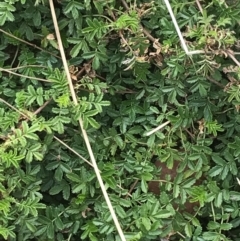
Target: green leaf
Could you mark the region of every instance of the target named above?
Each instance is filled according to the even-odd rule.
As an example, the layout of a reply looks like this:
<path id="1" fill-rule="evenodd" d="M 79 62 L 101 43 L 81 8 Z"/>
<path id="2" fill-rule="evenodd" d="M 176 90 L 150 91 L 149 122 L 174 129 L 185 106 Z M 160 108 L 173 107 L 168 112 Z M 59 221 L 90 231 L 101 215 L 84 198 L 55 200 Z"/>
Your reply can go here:
<path id="1" fill-rule="evenodd" d="M 213 155 L 212 158 L 213 161 L 217 164 L 221 166 L 225 166 L 227 164 L 226 161 L 219 156 L 215 155 Z"/>
<path id="2" fill-rule="evenodd" d="M 141 190 L 145 193 L 147 193 L 148 187 L 147 182 L 146 181 L 142 179 L 141 182 Z"/>
<path id="3" fill-rule="evenodd" d="M 60 162 L 58 161 L 55 161 L 51 162 L 46 165 L 46 169 L 49 170 L 53 170 L 57 168 L 60 164 Z"/>
<path id="4" fill-rule="evenodd" d="M 155 142 L 155 135 L 153 134 L 148 138 L 147 143 L 147 144 L 149 147 L 153 147 Z"/>
<path id="5" fill-rule="evenodd" d="M 28 131 L 29 128 L 27 122 L 25 121 L 22 122 L 22 127 L 23 133 L 29 132 Z"/>
<path id="6" fill-rule="evenodd" d="M 158 108 L 151 106 L 150 109 L 153 113 L 158 114 L 160 113 L 158 109 Z"/>
<path id="7" fill-rule="evenodd" d="M 62 162 L 60 166 L 62 170 L 66 173 L 70 173 L 72 170 L 69 166 L 68 164 Z"/>
<path id="8" fill-rule="evenodd" d="M 151 228 L 151 222 L 149 218 L 143 217 L 142 217 L 141 221 L 142 219 L 142 223 L 148 232 Z"/>
<path id="9" fill-rule="evenodd" d="M 117 20 L 114 24 L 115 28 L 119 30 L 129 28 L 131 28 L 134 32 L 138 30 L 139 26 L 139 22 L 138 17 L 135 11 L 132 11 L 128 14 L 122 14 Z"/>
<path id="10" fill-rule="evenodd" d="M 36 96 L 37 94 L 35 90 L 32 85 L 29 85 L 28 88 L 28 92 L 29 92 L 31 96 Z"/>
<path id="11" fill-rule="evenodd" d="M 100 60 L 96 55 L 93 60 L 93 64 L 92 65 L 94 70 L 95 70 L 99 69 L 100 65 Z"/>
<path id="12" fill-rule="evenodd" d="M 240 193 L 235 191 L 230 191 L 230 199 L 236 201 L 240 201 Z"/>
<path id="13" fill-rule="evenodd" d="M 144 95 L 145 93 L 145 89 L 142 90 L 137 94 L 136 99 L 137 100 L 141 99 Z"/>
<path id="14" fill-rule="evenodd" d="M 125 211 L 124 210 L 121 206 L 117 205 L 118 206 L 115 206 L 116 213 L 119 217 L 123 219 L 127 217 L 125 216 L 127 216 Z"/>
<path id="15" fill-rule="evenodd" d="M 65 6 L 64 11 L 65 14 L 71 13 L 72 17 L 75 19 L 77 19 L 79 16 L 79 12 L 78 10 L 84 9 L 84 5 L 83 4 L 73 0 L 72 0 Z"/>
<path id="16" fill-rule="evenodd" d="M 198 219 L 194 217 L 193 217 L 191 221 L 194 226 L 197 227 L 201 227 L 201 225 Z"/>
<path id="17" fill-rule="evenodd" d="M 169 196 L 165 193 L 167 192 L 161 192 L 160 196 L 160 200 L 162 204 L 168 204 L 169 202 Z"/>
<path id="18" fill-rule="evenodd" d="M 179 196 L 180 192 L 180 186 L 176 184 L 175 186 L 174 184 L 173 191 L 174 198 L 177 198 Z"/>
<path id="19" fill-rule="evenodd" d="M 219 223 L 212 221 L 211 220 L 208 224 L 208 229 L 210 230 L 214 230 L 219 229 L 220 225 Z"/>
<path id="20" fill-rule="evenodd" d="M 63 193 L 63 197 L 65 200 L 69 200 L 70 194 L 70 187 L 67 183 L 66 185 L 64 185 Z"/>
<path id="21" fill-rule="evenodd" d="M 87 18 L 86 21 L 88 25 L 89 26 L 85 28 L 81 31 L 86 34 L 87 32 L 89 35 L 89 40 L 92 41 L 95 37 L 99 39 L 103 36 L 106 31 L 108 27 L 104 22 L 100 21 L 95 18 L 92 20 L 89 18 Z"/>
<path id="22" fill-rule="evenodd" d="M 98 129 L 100 128 L 100 124 L 94 119 L 90 117 L 87 119 L 89 123 L 93 128 Z"/>
<path id="23" fill-rule="evenodd" d="M 25 223 L 27 227 L 32 233 L 36 232 L 37 228 L 30 222 L 32 221 L 27 221 L 26 219 Z"/>
<path id="24" fill-rule="evenodd" d="M 124 143 L 122 139 L 119 135 L 116 135 L 114 138 L 115 141 L 120 148 L 123 148 L 124 147 Z"/>
<path id="25" fill-rule="evenodd" d="M 221 207 L 223 200 L 223 194 L 224 193 L 220 192 L 216 195 L 216 197 L 214 201 L 215 206 L 217 207 Z"/>
<path id="26" fill-rule="evenodd" d="M 33 199 L 35 200 L 31 200 L 30 198 L 26 200 L 21 202 L 22 203 L 16 203 L 20 211 L 23 211 L 23 213 L 26 217 L 28 214 L 32 214 L 35 217 L 39 216 L 38 215 L 38 209 L 45 209 L 45 205 L 40 203 L 39 202 L 40 199 L 38 198 Z"/>
<path id="27" fill-rule="evenodd" d="M 33 18 L 33 22 L 35 26 L 40 26 L 41 24 L 41 13 L 38 11 L 36 11 Z"/>
<path id="28" fill-rule="evenodd" d="M 192 227 L 190 223 L 187 223 L 185 226 L 184 231 L 185 229 L 186 236 L 191 238 L 193 233 Z"/>
<path id="29" fill-rule="evenodd" d="M 203 234 L 203 238 L 206 240 L 218 240 L 220 238 L 220 234 L 216 232 L 204 232 Z"/>
<path id="30" fill-rule="evenodd" d="M 219 165 L 215 166 L 209 170 L 208 174 L 210 177 L 214 177 L 218 175 L 222 172 L 223 168 L 222 166 L 217 166 Z"/>
<path id="31" fill-rule="evenodd" d="M 77 183 L 81 181 L 81 180 L 80 176 L 74 173 L 67 173 L 66 176 L 71 180 L 74 182 L 78 182 Z"/>
<path id="32" fill-rule="evenodd" d="M 0 229 L 0 236 L 1 234 L 6 241 L 9 237 L 14 238 L 16 237 L 15 233 L 12 231 L 14 228 L 13 226 L 9 226 L 8 228 L 1 226 Z"/>
<path id="33" fill-rule="evenodd" d="M 10 201 L 6 199 L 4 200 L 0 200 L 0 211 L 5 215 L 3 216 L 7 216 L 10 211 Z"/>
<path id="34" fill-rule="evenodd" d="M 126 199 L 120 199 L 119 201 L 121 206 L 126 207 L 130 207 L 131 205 L 131 201 Z"/>
<path id="35" fill-rule="evenodd" d="M 63 172 L 60 166 L 59 165 L 55 172 L 54 177 L 56 180 L 60 182 L 62 180 L 63 176 Z"/>
<path id="36" fill-rule="evenodd" d="M 55 220 L 55 224 L 58 229 L 59 230 L 63 230 L 64 226 L 63 222 L 62 221 L 58 216 Z"/>
<path id="37" fill-rule="evenodd" d="M 49 191 L 50 196 L 51 195 L 55 195 L 61 192 L 63 187 L 61 186 L 63 185 L 57 185 L 53 186 Z"/>
<path id="38" fill-rule="evenodd" d="M 46 231 L 47 236 L 49 239 L 53 239 L 54 237 L 54 226 L 52 222 L 48 224 L 47 227 L 47 233 Z"/>
<path id="39" fill-rule="evenodd" d="M 95 52 L 93 51 L 89 52 L 86 52 L 82 54 L 82 58 L 86 59 L 90 59 L 94 57 L 95 56 Z"/>
<path id="40" fill-rule="evenodd" d="M 157 218 L 161 219 L 162 217 L 162 219 L 171 217 L 172 215 L 172 213 L 170 211 L 166 210 L 159 210 L 161 211 L 157 212 L 157 214 L 153 216 L 156 218 Z"/>
<path id="41" fill-rule="evenodd" d="M 233 227 L 234 226 L 230 223 L 222 223 L 220 226 L 221 230 L 223 230 L 227 231 L 232 229 Z"/>
<path id="42" fill-rule="evenodd" d="M 153 179 L 153 175 L 150 173 L 144 172 L 142 173 L 141 174 L 141 179 L 146 180 L 144 181 L 149 181 Z"/>
<path id="43" fill-rule="evenodd" d="M 93 241 L 98 241 L 97 237 L 95 236 L 91 233 L 89 235 L 90 240 Z"/>
<path id="44" fill-rule="evenodd" d="M 98 114 L 98 112 L 95 108 L 95 110 L 91 110 L 84 113 L 85 116 L 89 117 L 94 116 Z"/>

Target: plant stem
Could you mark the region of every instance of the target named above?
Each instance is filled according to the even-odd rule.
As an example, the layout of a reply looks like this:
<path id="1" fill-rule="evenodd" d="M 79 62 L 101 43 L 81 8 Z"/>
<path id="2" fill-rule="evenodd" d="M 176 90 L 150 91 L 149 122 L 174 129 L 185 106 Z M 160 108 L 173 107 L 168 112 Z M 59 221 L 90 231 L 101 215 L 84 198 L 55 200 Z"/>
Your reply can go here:
<path id="1" fill-rule="evenodd" d="M 121 227 L 114 210 L 107 192 L 101 176 L 92 150 L 88 136 L 85 129 L 83 127 L 83 121 L 80 117 L 79 120 L 79 124 L 81 128 L 83 137 L 89 153 L 90 158 L 94 168 L 95 173 L 97 178 L 103 194 L 112 217 L 120 237 L 122 241 L 126 241 L 126 239 L 124 235 Z M 67 62 L 61 38 L 57 20 L 54 6 L 52 0 L 49 0 L 50 7 L 53 21 L 56 35 L 62 59 L 68 82 L 70 91 L 75 105 L 78 105 L 78 103 L 75 91 L 72 82 Z"/>

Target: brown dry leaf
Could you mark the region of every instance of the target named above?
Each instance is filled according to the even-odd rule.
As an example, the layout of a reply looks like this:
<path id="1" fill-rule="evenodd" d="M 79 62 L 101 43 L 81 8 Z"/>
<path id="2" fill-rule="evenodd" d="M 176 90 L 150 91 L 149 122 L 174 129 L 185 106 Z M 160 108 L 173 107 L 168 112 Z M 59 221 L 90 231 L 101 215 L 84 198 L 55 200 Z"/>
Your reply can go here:
<path id="1" fill-rule="evenodd" d="M 83 65 L 86 73 L 89 74 L 91 70 L 92 69 L 91 64 L 86 64 L 86 63 Z"/>
<path id="2" fill-rule="evenodd" d="M 138 9 L 138 15 L 140 18 L 152 10 L 152 8 L 154 1 L 149 2 L 151 3 L 146 3 L 140 4 L 140 9 Z"/>
<path id="3" fill-rule="evenodd" d="M 88 75 L 90 78 L 95 78 L 96 77 L 96 73 L 95 70 L 91 70 Z"/>
<path id="4" fill-rule="evenodd" d="M 163 59 L 161 55 L 158 55 L 154 57 L 154 59 L 156 63 L 158 66 L 162 66 L 162 63 Z"/>
<path id="5" fill-rule="evenodd" d="M 158 43 L 159 39 L 155 39 L 154 43 L 153 41 L 153 46 L 156 50 L 156 54 L 159 54 L 161 51 L 161 46 L 159 42 Z"/>
<path id="6" fill-rule="evenodd" d="M 239 82 L 234 78 L 234 77 L 229 74 L 227 74 L 227 78 L 229 79 L 232 84 L 235 84 Z"/>
<path id="7" fill-rule="evenodd" d="M 83 212 L 82 210 L 82 216 L 83 218 L 87 218 L 87 214 L 91 209 L 90 208 L 86 208 Z"/>
<path id="8" fill-rule="evenodd" d="M 200 134 L 203 134 L 204 132 L 204 119 L 203 119 L 199 121 L 198 122 L 199 126 L 198 130 L 199 129 Z"/>
<path id="9" fill-rule="evenodd" d="M 224 56 L 226 59 L 228 56 L 228 54 L 224 51 L 220 49 L 218 50 L 214 50 L 210 48 L 214 53 L 215 55 Z M 220 63 L 219 66 L 220 68 Z M 217 66 L 216 68 L 218 68 Z"/>
<path id="10" fill-rule="evenodd" d="M 153 60 L 157 65 L 157 66 L 161 67 L 159 66 L 163 66 L 162 65 L 163 58 L 161 54 L 157 54 L 153 52 L 150 52 L 149 54 L 150 56 L 149 60 Z"/>
<path id="11" fill-rule="evenodd" d="M 144 56 L 139 56 L 141 57 L 136 57 L 136 61 L 139 62 L 144 63 L 142 62 L 147 62 L 146 59 L 146 57 Z"/>
<path id="12" fill-rule="evenodd" d="M 236 42 L 235 47 L 239 49 L 240 47 L 240 40 L 236 40 Z"/>
<path id="13" fill-rule="evenodd" d="M 240 181 L 237 177 L 237 181 L 240 186 Z"/>
<path id="14" fill-rule="evenodd" d="M 70 74 L 72 80 L 77 81 L 77 76 L 73 74 Z"/>
<path id="15" fill-rule="evenodd" d="M 163 59 L 161 53 L 161 49 L 162 51 L 161 45 L 158 41 L 160 40 L 156 39 L 155 40 L 153 43 L 153 46 L 155 50 L 156 48 L 156 52 L 151 52 L 149 53 L 150 59 L 155 61 L 155 62 L 158 66 L 162 66 L 162 61 Z"/>
<path id="16" fill-rule="evenodd" d="M 228 67 L 223 67 L 223 71 L 225 74 L 231 72 L 237 72 L 239 68 L 238 66 L 229 65 Z"/>
<path id="17" fill-rule="evenodd" d="M 240 109 L 240 105 L 235 105 L 236 110 L 238 113 Z"/>
<path id="18" fill-rule="evenodd" d="M 51 40 L 55 40 L 55 38 L 54 34 L 48 34 L 46 37 L 46 39 Z"/>
<path id="19" fill-rule="evenodd" d="M 144 51 L 144 54 L 147 54 L 149 50 L 148 46 Z M 143 41 L 145 42 L 143 43 L 149 44 L 149 40 L 147 39 Z"/>
<path id="20" fill-rule="evenodd" d="M 72 80 L 77 81 L 77 77 L 76 73 L 78 72 L 78 68 L 72 65 L 70 67 L 69 65 L 69 70 L 71 77 Z"/>

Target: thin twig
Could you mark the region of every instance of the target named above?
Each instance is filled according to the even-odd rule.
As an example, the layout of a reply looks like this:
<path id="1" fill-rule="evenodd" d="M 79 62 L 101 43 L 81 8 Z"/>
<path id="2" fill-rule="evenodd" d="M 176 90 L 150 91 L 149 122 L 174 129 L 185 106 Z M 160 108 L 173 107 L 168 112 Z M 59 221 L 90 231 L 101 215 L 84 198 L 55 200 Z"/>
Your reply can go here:
<path id="1" fill-rule="evenodd" d="M 61 144 L 67 148 L 73 153 L 79 157 L 81 159 L 92 167 L 93 167 L 92 163 L 91 163 L 85 158 L 78 153 L 68 145 L 64 142 L 59 139 L 59 138 L 54 135 L 53 138 L 55 139 Z M 4 99 L 0 98 L 0 102 L 2 102 L 15 111 L 20 114 L 20 115 L 25 117 L 27 121 L 31 120 L 29 116 L 28 116 L 24 113 L 13 106 L 6 101 Z M 51 99 L 47 101 L 34 112 L 30 114 L 36 115 L 41 112 L 42 109 L 46 107 L 46 105 L 53 99 Z M 130 190 L 129 193 L 125 196 L 129 196 L 132 197 L 131 192 Z M 124 190 L 120 185 L 116 185 L 122 190 Z M 101 172 L 100 169 L 99 171 Z"/>
<path id="2" fill-rule="evenodd" d="M 166 122 L 153 129 L 145 134 L 145 136 L 149 136 L 161 129 L 170 123 L 170 121 L 166 121 Z"/>
<path id="3" fill-rule="evenodd" d="M 135 53 L 134 52 L 131 47 L 126 40 L 123 35 L 121 29 L 119 32 L 119 36 L 120 36 L 124 44 L 128 47 L 131 52 L 131 53 Z"/>
<path id="4" fill-rule="evenodd" d="M 0 98 L 0 102 L 2 102 L 12 109 L 18 113 L 26 119 L 26 121 L 29 121 L 30 119 L 30 117 L 23 112 L 19 110 L 10 104 L 6 101 L 4 99 Z M 53 99 L 50 99 L 48 100 L 34 112 L 32 113 L 33 112 L 28 112 L 29 114 L 31 113 L 31 115 L 36 115 L 42 111 L 50 102 Z M 18 128 L 21 128 L 21 124 L 18 124 Z"/>
<path id="5" fill-rule="evenodd" d="M 17 57 L 19 50 L 19 45 L 18 45 L 15 53 L 14 58 L 13 58 L 10 66 L 14 66 L 13 65 Z"/>
<path id="6" fill-rule="evenodd" d="M 178 35 L 183 49 L 187 55 L 199 54 L 200 53 L 206 53 L 202 50 L 199 50 L 189 51 L 184 39 L 181 32 L 175 17 L 170 4 L 168 0 L 164 0 L 165 3 L 167 7 L 169 13 L 171 17 L 172 21 L 174 25 Z"/>
<path id="7" fill-rule="evenodd" d="M 165 3 L 167 7 L 173 22 L 176 30 L 180 39 L 180 41 L 184 50 L 187 55 L 199 54 L 201 53 L 210 54 L 213 52 L 209 52 L 204 50 L 199 50 L 189 51 L 186 44 L 184 40 L 181 32 L 178 25 L 175 17 L 172 10 L 171 5 L 170 5 L 168 0 L 164 0 Z M 141 27 L 143 32 L 150 41 L 155 42 L 156 40 L 140 23 L 140 27 Z M 128 5 L 125 0 L 121 0 L 122 3 L 126 10 L 128 10 L 130 9 Z M 203 13 L 203 10 L 199 0 L 196 0 L 196 2 L 201 13 Z M 233 56 L 233 61 L 238 64 L 238 61 Z M 240 52 L 234 52 L 234 55 L 240 55 Z"/>
<path id="8" fill-rule="evenodd" d="M 87 160 L 87 159 L 82 156 L 68 145 L 64 142 L 55 136 L 53 136 L 54 138 L 55 139 L 60 143 L 70 150 L 70 151 L 76 155 L 81 159 L 92 167 L 93 167 L 93 164 Z M 134 186 L 133 185 L 127 194 L 126 193 L 125 199 L 128 196 L 132 197 L 131 192 L 134 187 L 136 184 Z M 116 186 L 122 190 L 125 190 L 119 185 Z M 101 173 L 101 170 L 98 171 Z"/>
<path id="9" fill-rule="evenodd" d="M 143 27 L 140 23 L 140 27 L 141 27 L 143 32 L 150 41 L 154 42 L 157 40 Z M 126 10 L 130 10 L 129 6 L 128 5 L 125 0 L 121 0 L 122 3 Z"/>
<path id="10" fill-rule="evenodd" d="M 205 51 L 203 50 L 199 50 L 189 51 L 185 42 L 183 38 L 182 34 L 178 25 L 176 19 L 174 15 L 171 7 L 168 0 L 164 0 L 164 1 L 166 5 L 173 22 L 174 25 L 178 35 L 181 43 L 184 50 L 187 55 L 192 55 L 201 53 L 205 53 Z M 141 24 L 140 26 L 144 34 L 145 34 L 147 38 L 153 42 L 156 42 L 156 40 Z M 125 0 L 121 0 L 122 3 L 127 10 L 129 10 L 130 9 L 127 4 Z"/>
<path id="11" fill-rule="evenodd" d="M 226 51 L 228 55 L 228 57 L 229 55 L 231 59 L 240 67 L 240 63 L 239 62 L 235 57 L 230 51 Z"/>
<path id="12" fill-rule="evenodd" d="M 0 98 L 0 102 L 2 102 L 15 111 L 21 115 L 28 119 L 29 117 L 25 114 L 10 104 L 6 101 L 4 99 Z"/>
<path id="13" fill-rule="evenodd" d="M 77 79 L 85 70 L 86 73 L 86 68 L 84 65 L 81 69 L 76 75 Z M 93 59 L 92 59 L 89 61 L 88 62 L 86 65 L 90 65 L 93 61 Z"/>
<path id="14" fill-rule="evenodd" d="M 226 87 L 209 76 L 206 76 L 206 77 L 208 80 L 222 88 Z"/>
<path id="15" fill-rule="evenodd" d="M 70 151 L 76 155 L 81 159 L 92 167 L 93 167 L 93 164 L 87 160 L 87 159 L 82 156 L 68 145 L 64 142 L 55 136 L 53 136 L 54 138 L 55 139 L 60 143 L 70 150 Z M 128 196 L 132 197 L 131 192 L 134 187 L 136 184 L 133 186 L 132 186 L 128 193 L 127 192 L 125 199 Z M 119 185 L 116 186 L 122 190 L 125 190 Z M 100 169 L 99 172 L 101 173 Z"/>
<path id="16" fill-rule="evenodd" d="M 57 58 L 61 59 L 60 57 L 52 53 L 51 52 L 39 47 L 36 45 L 24 40 L 13 35 L 1 29 L 0 28 L 0 32 L 1 32 L 9 36 L 10 37 L 11 37 L 19 41 L 31 46 L 44 52 L 48 53 L 53 56 Z"/>
<path id="17" fill-rule="evenodd" d="M 143 32 L 150 41 L 155 42 L 156 40 L 146 29 L 142 27 L 142 30 Z"/>
<path id="18" fill-rule="evenodd" d="M 137 184 L 139 180 L 140 179 L 137 179 L 130 188 L 128 192 L 125 197 L 126 200 L 127 196 L 131 196 L 131 194 L 133 190 Z"/>
<path id="19" fill-rule="evenodd" d="M 0 71 L 10 73 L 10 74 L 25 78 L 36 80 L 46 82 L 52 83 L 50 82 L 52 81 L 44 79 L 31 76 L 28 76 L 16 73 L 7 69 L 4 69 L 0 67 Z"/>
<path id="20" fill-rule="evenodd" d="M 93 167 L 92 163 L 91 163 L 86 159 L 65 143 L 55 136 L 53 136 L 56 140 L 67 148 L 72 152 L 75 154 L 91 166 Z M 2 102 L 15 111 L 20 114 L 20 115 L 25 117 L 27 121 L 31 120 L 29 116 L 28 116 L 24 113 L 13 106 L 6 101 L 4 99 L 0 98 L 0 102 Z M 35 111 L 32 113 L 30 114 L 36 115 L 40 113 L 43 109 L 44 108 L 49 104 L 52 99 L 51 99 L 47 101 Z"/>
<path id="21" fill-rule="evenodd" d="M 79 118 L 79 124 L 81 128 L 83 137 L 88 150 L 89 155 L 94 168 L 95 173 L 102 191 L 104 197 L 108 206 L 110 212 L 114 222 L 117 230 L 122 241 L 126 241 L 126 240 L 119 222 L 115 212 L 112 205 L 101 176 L 94 156 L 86 130 L 83 127 L 83 122 L 81 118 Z M 78 105 L 78 103 L 75 91 L 72 82 L 64 50 L 59 30 L 58 24 L 54 7 L 53 2 L 53 0 L 49 0 L 52 17 L 59 48 L 61 55 L 68 82 L 73 101 L 75 105 Z"/>
<path id="22" fill-rule="evenodd" d="M 203 10 L 201 5 L 199 1 L 200 0 L 196 0 L 197 5 L 202 15 L 203 15 Z"/>
<path id="23" fill-rule="evenodd" d="M 24 68 L 47 68 L 49 67 L 38 65 L 28 65 L 24 66 L 20 66 L 12 68 L 8 68 L 4 70 L 13 71 L 11 70 L 16 70 Z"/>
<path id="24" fill-rule="evenodd" d="M 128 5 L 125 0 L 121 0 L 121 1 L 127 11 L 128 10 L 130 9 Z"/>
<path id="25" fill-rule="evenodd" d="M 193 134 L 186 128 L 184 130 L 188 133 L 192 140 L 196 139 L 195 138 Z"/>
<path id="26" fill-rule="evenodd" d="M 39 113 L 51 102 L 52 98 L 48 100 L 33 113 L 35 115 L 37 115 Z"/>
<path id="27" fill-rule="evenodd" d="M 93 167 L 93 164 L 91 163 L 77 152 L 64 142 L 55 136 L 54 135 L 54 139 L 56 139 L 56 140 L 67 148 L 76 155 L 87 163 L 91 166 Z"/>
<path id="28" fill-rule="evenodd" d="M 177 230 L 177 235 L 178 233 L 181 237 L 185 239 L 186 237 L 178 231 Z"/>

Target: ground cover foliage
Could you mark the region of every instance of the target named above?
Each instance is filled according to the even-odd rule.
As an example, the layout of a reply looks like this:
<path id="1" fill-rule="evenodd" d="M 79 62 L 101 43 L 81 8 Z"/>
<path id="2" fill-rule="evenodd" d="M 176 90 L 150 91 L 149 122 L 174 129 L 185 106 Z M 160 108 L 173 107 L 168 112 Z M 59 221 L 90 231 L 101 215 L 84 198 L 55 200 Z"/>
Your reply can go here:
<path id="1" fill-rule="evenodd" d="M 0 3 L 0 71 L 1 76 L 0 97 L 0 142 L 0 232 L 1 240 L 120 240 L 91 166 L 84 159 L 90 159 L 78 125 L 78 118 L 82 117 L 111 200 L 127 240 L 186 240 L 201 241 L 240 240 L 240 225 L 238 172 L 240 156 L 240 120 L 239 115 L 240 97 L 239 80 L 240 72 L 237 52 L 239 51 L 239 27 L 240 1 L 202 1 L 172 0 L 171 4 L 189 49 L 202 50 L 206 53 L 190 56 L 185 54 L 163 1 L 125 1 L 103 0 L 89 1 L 62 0 L 54 2 L 72 79 L 80 104 L 76 106 L 72 103 L 59 52 L 48 2 L 37 0 L 5 0 Z M 173 180 L 170 175 L 161 174 L 161 169 L 154 166 L 155 160 L 160 160 L 162 164 L 177 171 Z M 159 184 L 160 195 L 148 191 L 148 184 L 152 179 Z M 146 132 L 168 121 L 165 128 L 150 135 Z M 186 202 L 194 203 L 195 210 L 186 208 Z"/>

